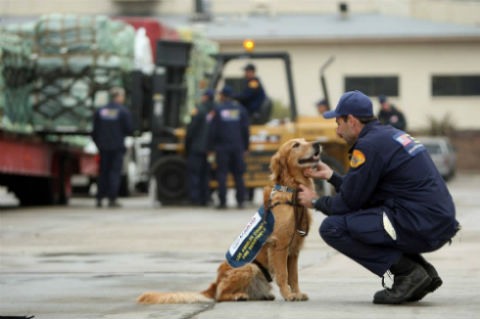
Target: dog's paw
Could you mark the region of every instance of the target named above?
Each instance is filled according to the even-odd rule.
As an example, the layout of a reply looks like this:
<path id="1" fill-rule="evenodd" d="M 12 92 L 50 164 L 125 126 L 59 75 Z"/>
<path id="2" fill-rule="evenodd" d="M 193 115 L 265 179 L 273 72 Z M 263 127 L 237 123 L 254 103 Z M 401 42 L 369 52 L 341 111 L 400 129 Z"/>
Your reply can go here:
<path id="1" fill-rule="evenodd" d="M 271 301 L 275 300 L 275 295 L 271 294 L 269 294 L 265 296 L 264 299 L 264 300 Z"/>
<path id="2" fill-rule="evenodd" d="M 284 299 L 287 301 L 306 301 L 308 300 L 308 296 L 306 294 L 299 292 L 297 293 L 292 293 L 288 294 L 288 296 Z"/>
<path id="3" fill-rule="evenodd" d="M 249 298 L 248 294 L 244 293 L 237 293 L 236 295 L 235 293 L 234 300 L 237 301 L 248 301 L 249 299 Z"/>

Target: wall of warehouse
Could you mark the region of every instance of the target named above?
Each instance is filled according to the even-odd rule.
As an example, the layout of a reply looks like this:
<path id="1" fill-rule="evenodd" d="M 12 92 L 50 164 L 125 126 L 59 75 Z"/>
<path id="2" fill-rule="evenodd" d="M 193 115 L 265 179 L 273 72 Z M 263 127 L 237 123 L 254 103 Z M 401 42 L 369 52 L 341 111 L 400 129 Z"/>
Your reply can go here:
<path id="1" fill-rule="evenodd" d="M 480 75 L 480 43 L 376 43 L 332 44 L 299 43 L 291 44 L 268 44 L 257 43 L 257 51 L 277 50 L 282 51 L 287 49 L 291 53 L 299 114 L 310 115 L 315 114 L 314 103 L 323 96 L 320 86 L 319 73 L 320 66 L 331 56 L 335 57 L 334 61 L 327 69 L 325 73 L 331 101 L 334 105 L 344 91 L 344 76 L 386 76 L 393 75 L 399 77 L 399 96 L 390 100 L 406 113 L 410 129 L 417 130 L 427 127 L 429 123 L 428 116 L 440 119 L 447 115 L 457 129 L 480 129 L 480 96 L 440 97 L 431 97 L 431 76 L 435 74 L 456 75 Z M 283 70 L 278 63 L 256 62 L 259 69 L 259 75 L 271 96 L 279 97 L 283 101 L 287 100 Z M 239 45 L 221 44 L 221 51 L 237 51 L 241 49 Z M 229 68 L 233 74 L 242 75 L 241 65 Z M 377 97 L 373 97 L 375 112 L 379 108 Z"/>
<path id="2" fill-rule="evenodd" d="M 209 5 L 213 14 L 237 14 L 241 15 L 255 13 L 265 13 L 272 15 L 283 13 L 307 13 L 316 14 L 337 12 L 339 2 L 347 2 L 350 12 L 371 12 L 399 16 L 407 16 L 434 21 L 472 25 L 473 26 L 480 26 L 480 1 L 430 0 L 360 0 L 350 1 L 328 0 L 298 0 L 294 1 L 282 0 L 205 0 Z M 194 0 L 131 0 L 127 1 L 117 0 L 81 0 L 77 1 L 67 0 L 0 0 L 0 12 L 3 17 L 20 16 L 34 16 L 52 13 L 99 14 L 115 14 L 157 16 L 161 14 L 175 14 L 184 15 L 194 12 Z"/>

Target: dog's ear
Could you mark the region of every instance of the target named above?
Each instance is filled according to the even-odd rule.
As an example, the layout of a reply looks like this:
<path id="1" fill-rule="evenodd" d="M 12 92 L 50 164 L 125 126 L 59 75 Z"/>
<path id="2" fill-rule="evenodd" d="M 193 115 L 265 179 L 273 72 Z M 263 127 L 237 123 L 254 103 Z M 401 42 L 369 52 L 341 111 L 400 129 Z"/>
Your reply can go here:
<path id="1" fill-rule="evenodd" d="M 282 156 L 278 150 L 271 159 L 270 164 L 270 168 L 271 172 L 270 179 L 275 182 L 279 182 L 278 181 L 282 173 L 286 167 L 286 163 L 285 156 Z"/>

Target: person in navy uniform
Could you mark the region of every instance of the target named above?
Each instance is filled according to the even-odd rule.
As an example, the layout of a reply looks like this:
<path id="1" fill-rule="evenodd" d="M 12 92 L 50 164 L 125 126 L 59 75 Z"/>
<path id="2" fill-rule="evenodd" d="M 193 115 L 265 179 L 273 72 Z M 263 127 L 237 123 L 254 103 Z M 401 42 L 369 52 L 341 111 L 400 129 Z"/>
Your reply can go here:
<path id="1" fill-rule="evenodd" d="M 120 206 L 117 200 L 121 177 L 121 172 L 125 150 L 124 140 L 126 136 L 131 135 L 133 131 L 131 115 L 128 109 L 123 105 L 125 101 L 125 92 L 123 88 L 115 87 L 110 90 L 110 102 L 105 106 L 98 109 L 94 114 L 93 125 L 92 138 L 98 148 L 100 156 L 100 170 L 98 178 L 98 189 L 96 197 L 97 201 L 97 207 L 101 207 L 103 198 L 109 198 L 109 207 L 116 207 Z"/>
<path id="2" fill-rule="evenodd" d="M 227 177 L 228 173 L 231 172 L 235 180 L 237 207 L 242 208 L 245 194 L 245 186 L 243 176 L 245 169 L 244 157 L 249 147 L 249 122 L 247 113 L 244 107 L 240 104 L 232 99 L 233 95 L 232 87 L 226 86 L 220 91 L 220 103 L 216 108 L 209 129 L 209 146 L 210 156 L 214 153 L 216 165 L 216 178 L 218 183 L 219 209 L 226 209 Z"/>
<path id="3" fill-rule="evenodd" d="M 378 99 L 380 106 L 380 110 L 378 116 L 379 121 L 383 124 L 390 125 L 398 129 L 402 130 L 406 130 L 407 126 L 407 122 L 403 113 L 392 104 L 390 103 L 385 95 L 380 95 Z"/>
<path id="4" fill-rule="evenodd" d="M 423 145 L 403 131 L 382 124 L 374 117 L 371 100 L 360 91 L 350 91 L 342 95 L 335 110 L 324 113 L 324 118 L 336 118 L 338 135 L 350 145 L 350 169 L 343 178 L 324 163 L 319 163 L 317 167 L 305 171 L 306 176 L 327 180 L 336 187 L 337 195 L 320 197 L 311 189 L 303 187 L 299 193 L 299 199 L 302 205 L 318 210 L 327 215 L 319 229 L 320 235 L 328 244 L 380 277 L 390 273 L 394 275 L 393 286 L 377 292 L 374 296 L 373 302 L 377 304 L 397 304 L 419 300 L 440 286 L 442 281 L 434 267 L 422 257 L 421 253 L 435 251 L 451 240 L 460 227 L 455 217 L 455 206 L 444 181 L 440 175 Z"/>
<path id="5" fill-rule="evenodd" d="M 201 103 L 193 109 L 191 116 L 191 121 L 187 127 L 185 145 L 187 153 L 187 163 L 189 194 L 190 202 L 194 205 L 207 206 L 210 197 L 209 184 L 209 166 L 207 160 L 208 123 L 213 114 L 215 93 L 213 89 L 209 89 L 204 91 L 201 97 Z"/>
<path id="6" fill-rule="evenodd" d="M 316 104 L 317 111 L 319 115 L 323 115 L 325 112 L 330 111 L 330 107 L 326 99 L 320 99 Z"/>
<path id="7" fill-rule="evenodd" d="M 256 75 L 256 66 L 252 64 L 248 64 L 244 67 L 245 77 L 243 85 L 243 90 L 238 94 L 234 95 L 234 98 L 247 109 L 251 122 L 254 123 L 258 120 L 260 120 L 261 114 L 260 115 L 261 108 L 263 103 L 266 98 L 266 94 L 262 84 L 260 80 Z"/>

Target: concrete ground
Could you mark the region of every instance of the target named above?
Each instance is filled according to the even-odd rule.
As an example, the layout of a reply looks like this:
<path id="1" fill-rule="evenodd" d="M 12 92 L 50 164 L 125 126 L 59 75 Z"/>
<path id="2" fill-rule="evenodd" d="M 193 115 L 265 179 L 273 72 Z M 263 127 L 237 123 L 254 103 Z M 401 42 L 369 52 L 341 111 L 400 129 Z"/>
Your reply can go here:
<path id="1" fill-rule="evenodd" d="M 38 318 L 196 318 L 200 319 L 221 318 L 370 318 L 480 318 L 480 215 L 480 175 L 460 175 L 448 184 L 457 205 L 457 215 L 464 229 L 455 237 L 453 244 L 426 256 L 436 267 L 444 281 L 443 286 L 420 302 L 396 306 L 372 305 L 373 294 L 381 288 L 380 279 L 329 247 L 319 237 L 317 230 L 323 216 L 318 212 L 314 212 L 314 222 L 300 258 L 300 286 L 310 296 L 307 302 L 284 302 L 275 286 L 276 301 L 181 305 L 137 305 L 134 299 L 144 291 L 199 291 L 205 289 L 214 278 L 217 265 L 223 260 L 225 252 L 256 210 L 257 202 L 248 209 L 221 211 L 189 207 L 153 207 L 147 197 L 123 199 L 124 208 L 116 209 L 95 209 L 93 199 L 81 198 L 73 199 L 68 207 L 28 208 L 1 209 L 0 214 L 0 316 L 34 316 Z"/>

